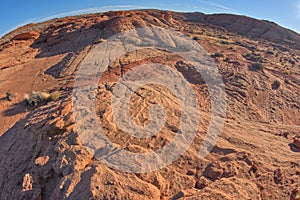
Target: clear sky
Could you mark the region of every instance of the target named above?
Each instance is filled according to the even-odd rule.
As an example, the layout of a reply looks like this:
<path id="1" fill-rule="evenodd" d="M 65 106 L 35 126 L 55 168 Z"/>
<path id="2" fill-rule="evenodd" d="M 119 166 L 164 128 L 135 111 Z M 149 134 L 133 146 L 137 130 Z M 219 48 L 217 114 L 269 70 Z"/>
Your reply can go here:
<path id="1" fill-rule="evenodd" d="M 1 2 L 0 23 L 0 36 L 22 25 L 32 22 L 37 22 L 46 20 L 51 18 L 92 12 L 96 12 L 112 10 L 142 9 L 147 8 L 153 8 L 180 11 L 198 11 L 206 13 L 231 13 L 245 15 L 260 19 L 266 19 L 277 23 L 300 33 L 300 0 L 209 0 L 150 0 L 146 1 L 140 0 L 133 0 L 129 1 L 119 0 L 111 0 L 107 1 L 101 0 L 44 0 L 40 1 L 34 0 L 8 0 L 5 2 Z"/>

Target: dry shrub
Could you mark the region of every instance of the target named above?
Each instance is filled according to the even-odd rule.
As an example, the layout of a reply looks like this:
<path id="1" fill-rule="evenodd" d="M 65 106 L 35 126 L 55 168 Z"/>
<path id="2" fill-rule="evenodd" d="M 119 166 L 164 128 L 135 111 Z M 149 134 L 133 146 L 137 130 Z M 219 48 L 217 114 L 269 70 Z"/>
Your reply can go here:
<path id="1" fill-rule="evenodd" d="M 39 91 L 37 92 L 33 92 L 30 94 L 25 94 L 24 96 L 24 100 L 27 104 L 32 105 L 38 105 L 40 103 L 50 101 L 55 101 L 60 98 L 60 93 L 58 92 L 57 91 L 50 94 L 47 92 L 43 92 Z"/>

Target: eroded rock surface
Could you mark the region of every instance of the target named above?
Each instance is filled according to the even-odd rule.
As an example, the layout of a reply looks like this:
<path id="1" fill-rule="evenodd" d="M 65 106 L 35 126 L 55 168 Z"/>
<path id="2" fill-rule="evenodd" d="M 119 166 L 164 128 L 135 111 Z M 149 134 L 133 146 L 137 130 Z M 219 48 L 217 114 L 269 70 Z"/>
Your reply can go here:
<path id="1" fill-rule="evenodd" d="M 1 39 L 0 54 L 0 199 L 179 199 L 299 199 L 300 171 L 299 147 L 300 103 L 300 77 L 299 66 L 300 62 L 299 41 L 299 35 L 269 22 L 263 22 L 245 17 L 216 15 L 207 16 L 197 13 L 186 14 L 154 10 L 142 11 L 119 11 L 56 19 L 37 24 L 32 24 L 19 28 Z M 153 63 L 164 64 L 179 72 L 196 92 L 199 102 L 201 118 L 199 129 L 191 146 L 177 161 L 166 167 L 153 172 L 134 174 L 114 170 L 97 160 L 82 143 L 76 128 L 73 114 L 72 91 L 78 67 L 95 46 L 102 43 L 111 36 L 123 31 L 146 26 L 157 26 L 179 31 L 196 41 L 213 57 L 226 85 L 227 105 L 226 121 L 220 139 L 209 155 L 203 158 L 199 156 L 199 150 L 205 137 L 210 120 L 210 96 L 207 86 L 201 77 L 191 65 L 178 56 L 160 49 L 145 49 L 129 53 L 112 62 L 101 78 L 95 94 L 95 106 L 99 124 L 108 138 L 118 147 L 124 150 L 135 152 L 147 152 L 159 149 L 170 142 L 178 132 L 181 112 L 180 106 L 172 92 L 165 87 L 146 85 L 139 89 L 132 95 L 129 108 L 132 119 L 138 125 L 146 125 L 151 119 L 148 111 L 155 104 L 159 104 L 166 110 L 167 118 L 164 128 L 153 137 L 144 139 L 134 137 L 119 129 L 113 118 L 111 104 L 112 93 L 119 78 L 139 65 Z M 23 100 L 24 95 L 33 91 L 58 92 L 62 95 L 58 100 L 44 102 L 35 106 L 27 106 Z M 14 93 L 14 98 L 7 102 L 6 92 Z M 251 37 L 260 38 L 259 42 Z M 86 96 L 86 101 L 93 97 Z"/>

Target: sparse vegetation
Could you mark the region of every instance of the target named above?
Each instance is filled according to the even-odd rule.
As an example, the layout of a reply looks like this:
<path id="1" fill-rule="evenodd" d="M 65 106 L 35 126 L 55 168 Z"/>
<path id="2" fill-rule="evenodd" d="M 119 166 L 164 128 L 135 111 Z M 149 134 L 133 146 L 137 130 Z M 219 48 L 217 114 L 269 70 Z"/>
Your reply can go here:
<path id="1" fill-rule="evenodd" d="M 13 93 L 9 92 L 6 93 L 6 98 L 8 101 L 12 101 L 13 97 L 14 97 Z"/>
<path id="2" fill-rule="evenodd" d="M 235 41 L 234 44 L 237 45 L 242 45 L 242 43 L 238 41 Z"/>
<path id="3" fill-rule="evenodd" d="M 250 70 L 253 71 L 260 71 L 264 69 L 264 68 L 263 64 L 259 62 L 254 62 L 256 63 L 252 63 L 249 67 Z"/>
<path id="4" fill-rule="evenodd" d="M 251 54 L 247 53 L 249 54 L 245 54 L 244 56 L 247 60 L 255 62 L 261 62 L 262 61 L 262 57 L 260 56 L 255 55 Z"/>
<path id="5" fill-rule="evenodd" d="M 223 57 L 224 57 L 224 54 L 220 52 L 216 52 L 215 54 L 211 55 L 212 58 Z"/>
<path id="6" fill-rule="evenodd" d="M 106 39 L 102 38 L 98 39 L 99 40 L 95 43 L 99 43 L 97 44 L 101 43 L 106 42 Z"/>
<path id="7" fill-rule="evenodd" d="M 230 60 L 229 56 L 228 58 L 227 56 L 224 60 L 225 62 L 229 62 Z"/>
<path id="8" fill-rule="evenodd" d="M 33 31 L 40 35 L 28 40 L 8 40 L 0 45 L 0 88 L 1 176 L 1 199 L 42 199 L 51 197 L 58 199 L 66 197 L 84 199 L 88 196 L 106 199 L 190 199 L 235 199 L 240 197 L 250 199 L 277 199 L 300 200 L 300 132 L 299 128 L 300 94 L 300 38 L 293 32 L 267 22 L 236 15 L 205 15 L 201 13 L 177 13 L 153 10 L 110 11 L 52 20 L 41 23 L 35 23 L 30 26 L 44 25 Z M 170 156 L 176 156 L 176 148 L 189 148 L 169 166 Z M 120 171 L 114 170 L 96 160 L 98 156 L 112 162 Z M 82 97 L 84 102 L 79 102 L 81 98 L 72 94 L 72 89 L 93 92 Z M 185 135 L 193 143 L 190 148 L 186 141 L 178 144 L 172 142 L 173 136 L 182 140 Z M 106 48 L 109 37 L 123 31 L 125 35 L 116 39 Z M 124 150 L 133 156 L 115 159 Z M 273 50 L 272 45 L 286 47 L 289 51 Z M 27 25 L 18 29 L 19 33 L 31 32 Z M 145 153 L 151 153 L 153 160 L 143 161 Z M 94 100 L 86 109 L 79 104 Z M 208 149 L 199 147 L 206 138 Z M 207 158 L 199 158 L 199 153 L 210 153 Z M 136 130 L 132 127 L 148 128 L 149 131 Z M 126 87 L 119 94 L 118 85 Z M 205 136 L 208 129 L 215 135 Z M 214 146 L 214 141 L 220 138 L 220 142 Z M 275 55 L 269 55 L 267 51 L 273 51 Z M 249 52 L 249 60 L 243 57 Z M 225 122 L 224 128 L 217 125 Z M 96 67 L 105 68 L 92 71 Z M 95 153 L 89 151 L 98 148 Z M 81 136 L 87 136 L 87 141 Z"/>
<path id="9" fill-rule="evenodd" d="M 223 39 L 227 40 L 228 38 L 223 35 L 219 35 L 217 36 L 221 39 Z"/>
<path id="10" fill-rule="evenodd" d="M 272 90 L 276 90 L 279 89 L 279 88 L 281 84 L 278 80 L 275 80 L 271 86 Z"/>
<path id="11" fill-rule="evenodd" d="M 25 94 L 24 96 L 24 100 L 27 104 L 32 105 L 38 105 L 40 103 L 50 101 L 55 101 L 59 99 L 60 97 L 60 93 L 58 92 L 57 91 L 50 94 L 46 92 L 43 92 L 39 91 L 37 92 L 33 92 L 30 94 Z"/>
<path id="12" fill-rule="evenodd" d="M 269 50 L 269 51 L 264 52 L 269 55 L 274 55 L 274 52 Z"/>
<path id="13" fill-rule="evenodd" d="M 229 45 L 231 43 L 229 42 L 224 40 L 223 39 L 220 43 L 224 45 Z"/>
<path id="14" fill-rule="evenodd" d="M 50 100 L 55 101 L 59 99 L 60 98 L 60 94 L 57 90 L 56 92 L 50 93 Z"/>

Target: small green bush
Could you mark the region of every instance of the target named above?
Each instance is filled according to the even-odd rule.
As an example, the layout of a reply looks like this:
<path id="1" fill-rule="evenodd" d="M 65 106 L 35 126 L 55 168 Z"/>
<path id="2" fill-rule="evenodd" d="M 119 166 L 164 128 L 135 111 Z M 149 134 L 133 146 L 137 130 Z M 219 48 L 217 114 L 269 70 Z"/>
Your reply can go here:
<path id="1" fill-rule="evenodd" d="M 40 103 L 41 102 L 49 100 L 50 95 L 48 94 L 50 93 L 42 92 L 32 92 L 30 95 L 26 94 L 25 94 L 24 98 L 25 102 L 31 105 L 36 105 Z"/>
<path id="2" fill-rule="evenodd" d="M 60 94 L 57 90 L 56 92 L 52 92 L 50 95 L 50 100 L 55 101 L 59 99 L 60 98 Z"/>

